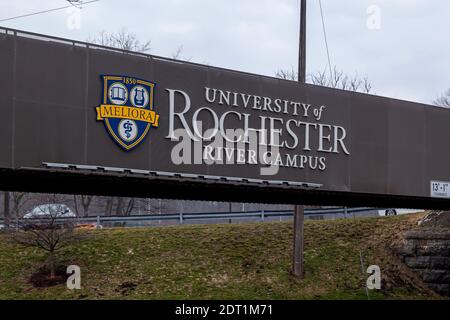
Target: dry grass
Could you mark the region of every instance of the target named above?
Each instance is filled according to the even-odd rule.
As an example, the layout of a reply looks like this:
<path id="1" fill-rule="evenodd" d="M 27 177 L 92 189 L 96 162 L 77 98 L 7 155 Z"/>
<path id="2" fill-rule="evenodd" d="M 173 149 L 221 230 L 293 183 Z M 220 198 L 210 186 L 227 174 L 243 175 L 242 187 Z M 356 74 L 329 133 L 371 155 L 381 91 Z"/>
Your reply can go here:
<path id="1" fill-rule="evenodd" d="M 0 298 L 7 299 L 215 299 L 367 299 L 363 286 L 368 275 L 362 273 L 359 255 L 362 251 L 365 266 L 376 263 L 381 267 L 383 279 L 383 290 L 370 292 L 370 299 L 404 299 L 439 298 L 424 287 L 419 279 L 399 263 L 389 250 L 391 244 L 398 240 L 402 231 L 413 228 L 421 214 L 396 217 L 340 220 L 332 221 L 307 221 L 305 225 L 305 259 L 306 277 L 303 281 L 292 278 L 289 273 L 292 253 L 292 223 L 262 223 L 231 225 L 204 225 L 173 227 L 124 229 L 107 229 L 96 231 L 91 238 L 62 252 L 61 259 L 67 263 L 80 265 L 82 272 L 82 289 L 78 291 L 69 291 L 62 285 L 44 289 L 35 289 L 28 281 L 31 274 L 44 260 L 44 256 L 38 251 L 8 244 L 0 238 Z"/>

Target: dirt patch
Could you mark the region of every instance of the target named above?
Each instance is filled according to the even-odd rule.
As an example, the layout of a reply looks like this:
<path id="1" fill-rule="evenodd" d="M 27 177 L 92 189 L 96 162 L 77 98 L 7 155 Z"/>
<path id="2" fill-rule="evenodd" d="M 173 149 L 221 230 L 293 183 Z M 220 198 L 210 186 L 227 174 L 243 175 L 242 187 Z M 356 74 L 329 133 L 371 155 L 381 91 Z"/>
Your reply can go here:
<path id="1" fill-rule="evenodd" d="M 129 294 L 136 289 L 137 285 L 137 284 L 127 281 L 129 282 L 125 282 L 118 286 L 118 287 L 116 290 L 116 291 L 121 292 L 122 295 L 127 295 Z"/>
<path id="2" fill-rule="evenodd" d="M 41 267 L 38 271 L 32 274 L 29 281 L 35 288 L 45 288 L 55 286 L 60 284 L 65 283 L 70 275 L 66 274 L 67 267 L 63 265 L 60 265 L 56 267 L 55 273 L 55 277 L 51 278 L 50 275 L 50 269 L 46 266 Z"/>

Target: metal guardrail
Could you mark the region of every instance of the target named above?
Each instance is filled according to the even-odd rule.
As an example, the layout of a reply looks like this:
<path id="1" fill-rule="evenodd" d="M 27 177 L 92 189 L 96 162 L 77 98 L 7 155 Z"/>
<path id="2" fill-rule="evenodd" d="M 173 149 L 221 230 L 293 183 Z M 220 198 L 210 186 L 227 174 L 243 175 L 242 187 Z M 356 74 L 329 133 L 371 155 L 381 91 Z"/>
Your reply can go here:
<path id="1" fill-rule="evenodd" d="M 260 221 L 264 221 L 268 218 L 287 218 L 293 216 L 293 210 L 257 210 L 259 211 L 236 212 L 208 212 L 204 213 L 200 212 L 188 213 L 160 214 L 148 215 L 122 216 L 98 216 L 57 219 L 61 221 L 71 221 L 75 220 L 80 223 L 96 223 L 100 225 L 103 223 L 115 223 L 138 222 L 165 221 L 178 221 L 181 225 L 185 222 L 196 220 L 208 220 L 212 221 L 217 220 L 242 219 L 257 219 Z M 338 207 L 334 208 L 305 209 L 305 216 L 337 215 L 341 214 L 345 216 L 356 213 L 368 212 L 376 210 L 386 210 L 381 208 L 371 208 L 367 207 L 353 208 Z M 0 219 L 0 223 L 3 223 L 3 219 Z"/>

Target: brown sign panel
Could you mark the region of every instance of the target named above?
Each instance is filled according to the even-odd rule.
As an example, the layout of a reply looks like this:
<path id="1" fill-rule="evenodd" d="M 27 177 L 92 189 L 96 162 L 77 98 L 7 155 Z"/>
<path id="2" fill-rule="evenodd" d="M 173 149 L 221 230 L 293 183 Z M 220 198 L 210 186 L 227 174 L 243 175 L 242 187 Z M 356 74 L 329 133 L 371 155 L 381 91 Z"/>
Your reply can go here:
<path id="1" fill-rule="evenodd" d="M 47 39 L 41 40 L 4 34 L 0 39 L 0 108 L 2 119 L 0 130 L 0 167 L 6 170 L 33 169 L 39 170 L 73 165 L 80 170 L 98 168 L 111 172 L 125 168 L 144 174 L 149 171 L 161 174 L 180 173 L 193 178 L 200 176 L 209 181 L 226 177 L 235 183 L 270 183 L 274 187 L 298 189 L 303 184 L 320 192 L 336 192 L 396 196 L 447 198 L 447 183 L 450 179 L 450 149 L 447 141 L 450 134 L 450 111 L 442 108 L 375 96 L 332 89 L 194 64 L 172 61 L 144 55 L 134 55 L 81 45 L 71 45 Z"/>

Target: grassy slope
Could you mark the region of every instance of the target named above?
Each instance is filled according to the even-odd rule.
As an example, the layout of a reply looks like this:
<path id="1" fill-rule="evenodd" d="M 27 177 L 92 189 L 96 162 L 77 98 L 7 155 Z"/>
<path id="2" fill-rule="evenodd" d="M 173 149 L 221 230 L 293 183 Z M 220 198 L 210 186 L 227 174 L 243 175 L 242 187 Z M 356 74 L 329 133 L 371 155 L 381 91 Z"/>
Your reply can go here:
<path id="1" fill-rule="evenodd" d="M 413 226 L 419 215 L 388 218 L 352 219 L 332 221 L 307 221 L 305 227 L 306 244 L 305 249 L 306 279 L 300 282 L 289 275 L 292 249 L 292 223 L 261 223 L 237 225 L 212 225 L 129 229 L 112 229 L 96 231 L 91 238 L 73 247 L 66 248 L 62 253 L 63 259 L 68 263 L 78 264 L 82 270 L 82 290 L 71 292 L 62 285 L 44 289 L 35 289 L 27 281 L 33 270 L 44 261 L 44 255 L 35 249 L 25 248 L 5 243 L 4 239 L 0 239 L 0 299 L 28 298 L 33 299 L 80 299 L 84 298 L 179 299 L 336 299 L 367 299 L 362 285 L 367 277 L 362 275 L 359 254 L 361 249 L 366 264 L 379 264 L 382 270 L 384 291 L 370 292 L 371 298 L 437 298 L 433 294 L 420 286 L 420 281 L 397 263 L 395 258 L 384 248 L 396 239 L 402 230 Z M 138 285 L 133 290 L 122 289 L 128 281 Z"/>

